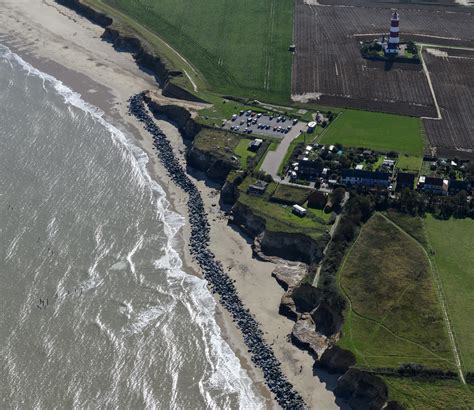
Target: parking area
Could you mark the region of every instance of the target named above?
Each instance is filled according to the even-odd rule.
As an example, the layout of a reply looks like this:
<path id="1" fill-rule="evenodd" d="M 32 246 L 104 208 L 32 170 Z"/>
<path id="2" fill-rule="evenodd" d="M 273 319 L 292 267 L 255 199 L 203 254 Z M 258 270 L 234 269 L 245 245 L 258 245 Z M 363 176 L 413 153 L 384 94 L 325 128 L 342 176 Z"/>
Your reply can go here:
<path id="1" fill-rule="evenodd" d="M 298 135 L 302 132 L 307 130 L 307 124 L 304 122 L 282 116 L 272 116 L 260 113 L 256 113 L 249 111 L 241 111 L 240 113 L 234 114 L 232 118 L 223 122 L 223 128 L 244 134 L 257 135 L 282 139 L 288 135 Z"/>

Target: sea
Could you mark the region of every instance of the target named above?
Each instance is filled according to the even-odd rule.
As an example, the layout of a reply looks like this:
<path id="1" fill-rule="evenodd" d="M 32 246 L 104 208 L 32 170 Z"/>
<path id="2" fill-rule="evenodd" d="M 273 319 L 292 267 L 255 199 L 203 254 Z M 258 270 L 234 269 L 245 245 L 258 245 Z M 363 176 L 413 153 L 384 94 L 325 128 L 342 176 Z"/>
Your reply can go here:
<path id="1" fill-rule="evenodd" d="M 38 408 L 257 409 L 264 408 L 264 400 L 223 337 L 215 319 L 216 304 L 203 279 L 185 272 L 179 255 L 176 235 L 185 222 L 182 216 L 172 211 L 162 188 L 147 172 L 148 155 L 134 143 L 133 136 L 125 134 L 106 121 L 101 111 L 82 100 L 81 96 L 53 77 L 34 68 L 4 46 L 0 46 L 0 408 Z"/>

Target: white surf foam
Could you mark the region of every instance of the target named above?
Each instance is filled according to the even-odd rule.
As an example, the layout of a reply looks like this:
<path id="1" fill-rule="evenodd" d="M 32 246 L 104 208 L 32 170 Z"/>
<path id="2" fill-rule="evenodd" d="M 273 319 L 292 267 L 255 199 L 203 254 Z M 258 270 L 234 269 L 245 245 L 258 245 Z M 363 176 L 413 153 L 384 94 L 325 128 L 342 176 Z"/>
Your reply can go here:
<path id="1" fill-rule="evenodd" d="M 241 366 L 239 360 L 222 337 L 221 331 L 215 319 L 216 304 L 207 287 L 207 281 L 185 273 L 182 269 L 182 262 L 175 248 L 176 235 L 185 222 L 183 217 L 169 209 L 170 205 L 161 186 L 152 179 L 147 169 L 149 159 L 147 154 L 130 140 L 118 129 L 103 119 L 104 113 L 98 108 L 89 104 L 82 99 L 80 94 L 76 93 L 54 77 L 36 69 L 6 47 L 0 45 L 0 57 L 11 63 L 15 62 L 29 74 L 42 78 L 44 91 L 48 92 L 47 84 L 53 87 L 56 92 L 63 97 L 65 102 L 86 112 L 109 131 L 113 142 L 122 146 L 122 158 L 130 164 L 135 181 L 142 187 L 151 189 L 155 194 L 155 202 L 157 213 L 164 226 L 167 242 L 164 248 L 165 256 L 156 262 L 156 266 L 167 270 L 169 284 L 185 286 L 189 289 L 190 301 L 186 301 L 186 307 L 201 329 L 207 358 L 212 370 L 210 374 L 204 375 L 199 383 L 200 391 L 210 408 L 219 408 L 210 391 L 218 390 L 226 394 L 238 393 L 239 397 L 239 407 L 243 409 L 253 409 L 264 408 L 263 399 L 257 394 L 247 373 Z M 95 265 L 89 269 L 90 279 L 82 285 L 86 289 L 100 285 L 102 281 L 95 270 Z M 140 324 L 134 330 L 150 322 L 149 318 L 161 314 L 155 310 L 149 314 L 143 313 L 139 319 Z M 108 336 L 112 344 L 121 344 L 105 327 L 98 316 L 96 323 Z M 147 402 L 151 405 L 153 401 L 148 395 Z M 173 389 L 177 390 L 176 384 Z"/>

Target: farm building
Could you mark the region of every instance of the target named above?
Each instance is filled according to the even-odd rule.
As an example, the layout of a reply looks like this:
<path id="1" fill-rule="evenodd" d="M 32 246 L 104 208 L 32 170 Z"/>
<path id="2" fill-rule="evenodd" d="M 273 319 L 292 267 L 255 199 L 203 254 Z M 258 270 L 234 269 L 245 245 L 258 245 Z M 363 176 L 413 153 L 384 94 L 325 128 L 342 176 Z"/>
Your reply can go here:
<path id="1" fill-rule="evenodd" d="M 381 187 L 386 188 L 389 186 L 390 178 L 390 174 L 381 172 L 350 169 L 346 169 L 341 172 L 341 183 L 348 185 L 360 185 L 370 187 Z"/>
<path id="2" fill-rule="evenodd" d="M 416 174 L 410 173 L 399 172 L 397 176 L 397 183 L 396 188 L 398 192 L 407 188 L 409 189 L 413 189 L 414 187 Z"/>

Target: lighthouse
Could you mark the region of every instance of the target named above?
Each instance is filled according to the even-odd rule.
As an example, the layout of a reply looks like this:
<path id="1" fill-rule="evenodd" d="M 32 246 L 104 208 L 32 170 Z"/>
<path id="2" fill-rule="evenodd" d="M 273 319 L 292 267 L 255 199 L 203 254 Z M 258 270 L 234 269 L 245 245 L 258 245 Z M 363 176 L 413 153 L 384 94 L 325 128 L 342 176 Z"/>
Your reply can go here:
<path id="1" fill-rule="evenodd" d="M 400 19 L 397 11 L 394 11 L 391 18 L 391 24 L 389 36 L 388 40 L 386 44 L 385 51 L 386 54 L 395 56 L 398 54 L 399 48 L 400 39 L 399 34 L 399 23 Z"/>

